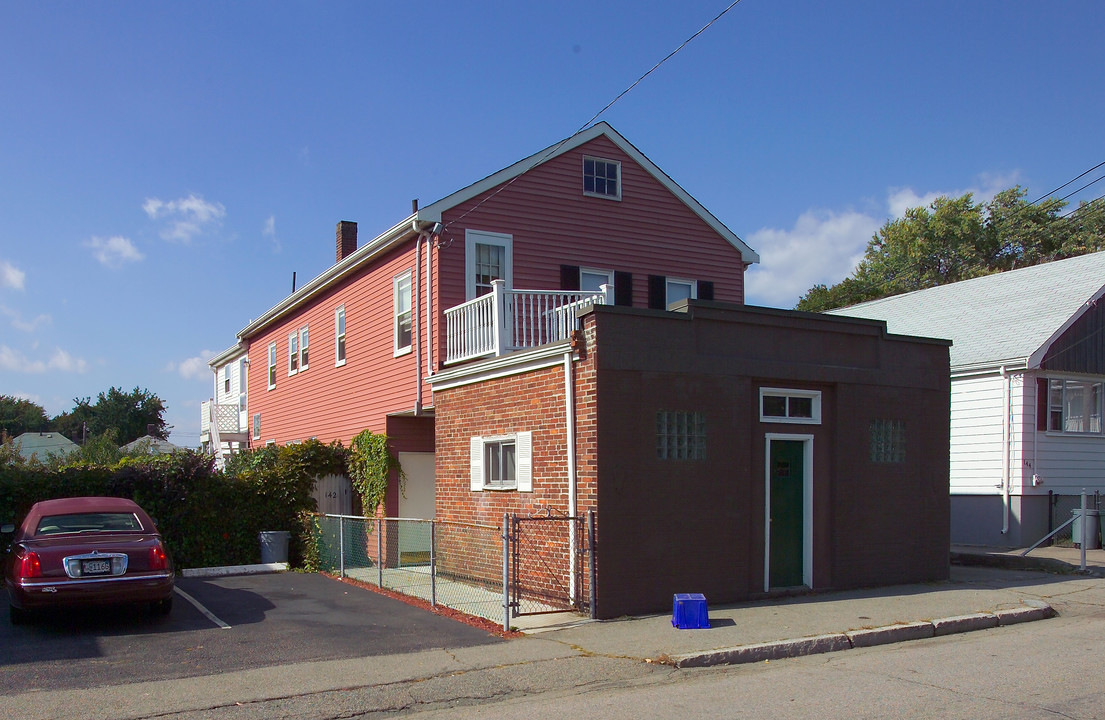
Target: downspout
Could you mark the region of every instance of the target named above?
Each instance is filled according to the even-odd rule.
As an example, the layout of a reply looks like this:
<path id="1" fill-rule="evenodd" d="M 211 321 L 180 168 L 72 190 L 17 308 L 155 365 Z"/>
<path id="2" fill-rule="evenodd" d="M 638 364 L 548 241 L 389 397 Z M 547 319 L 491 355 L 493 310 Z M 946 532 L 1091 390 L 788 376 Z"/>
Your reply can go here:
<path id="1" fill-rule="evenodd" d="M 419 320 L 417 332 L 414 327 L 414 321 L 418 316 L 423 303 L 422 282 L 421 284 L 423 247 L 426 247 L 426 269 L 425 277 L 426 299 L 426 331 L 425 336 L 427 369 L 432 375 L 432 329 L 431 324 L 432 304 L 430 271 L 432 267 L 431 258 L 433 246 L 432 237 L 441 231 L 441 223 L 437 223 L 429 230 L 419 229 L 418 219 L 413 219 L 412 230 L 417 233 L 415 271 L 412 280 L 413 299 L 412 306 L 412 334 L 415 339 L 416 373 L 416 396 L 414 412 L 415 416 L 421 416 L 423 411 L 423 374 L 422 370 L 423 342 L 422 322 Z"/>
<path id="2" fill-rule="evenodd" d="M 1002 409 L 1003 415 L 1002 440 L 1002 484 L 1003 506 L 1003 524 L 1001 534 L 1007 535 L 1010 525 L 1010 439 L 1011 391 L 1010 386 L 1011 378 L 1004 364 L 1000 368 L 1003 391 Z"/>
<path id="3" fill-rule="evenodd" d="M 577 566 L 576 537 L 574 519 L 577 514 L 577 484 L 575 454 L 575 435 L 574 392 L 572 350 L 570 349 L 564 354 L 565 410 L 566 432 L 566 459 L 568 487 L 568 516 L 573 519 L 568 522 L 569 567 L 569 591 L 571 603 L 575 603 L 578 571 Z"/>
<path id="4" fill-rule="evenodd" d="M 434 372 L 434 340 L 433 329 L 434 325 L 433 300 L 433 253 L 435 248 L 440 242 L 440 234 L 444 228 L 437 222 L 432 230 L 432 238 L 426 249 L 426 273 L 425 282 L 426 312 L 425 319 L 426 334 L 425 338 L 426 346 L 426 363 L 427 371 L 431 376 Z"/>

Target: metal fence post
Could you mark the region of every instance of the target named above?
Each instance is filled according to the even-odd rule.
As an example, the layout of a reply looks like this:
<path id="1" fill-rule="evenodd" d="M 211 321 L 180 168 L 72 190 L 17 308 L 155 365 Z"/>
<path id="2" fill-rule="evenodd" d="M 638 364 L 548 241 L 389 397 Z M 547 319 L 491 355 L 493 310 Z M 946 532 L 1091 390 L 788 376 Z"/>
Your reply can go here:
<path id="1" fill-rule="evenodd" d="M 589 557 L 589 592 L 590 614 L 591 619 L 597 619 L 597 611 L 596 600 L 597 596 L 596 587 L 596 580 L 597 576 L 596 567 L 595 534 L 595 510 L 589 510 L 587 516 L 588 551 Z"/>
<path id="2" fill-rule="evenodd" d="M 431 592 L 431 606 L 436 607 L 436 529 L 436 522 L 431 520 L 430 523 L 430 558 Z"/>
<path id="3" fill-rule="evenodd" d="M 1083 489 L 1081 495 L 1081 554 L 1080 571 L 1086 572 L 1086 557 L 1087 543 L 1089 536 L 1089 525 L 1087 515 L 1087 491 Z"/>
<path id="4" fill-rule="evenodd" d="M 382 588 L 383 586 L 383 558 L 382 551 L 383 547 L 382 540 L 382 534 L 383 524 L 381 519 L 378 517 L 374 520 L 376 521 L 377 539 L 377 548 L 378 552 L 377 556 L 378 576 L 378 586 Z"/>
<path id="5" fill-rule="evenodd" d="M 344 537 L 344 517 L 339 515 L 339 577 L 345 577 L 345 560 Z"/>
<path id="6" fill-rule="evenodd" d="M 510 631 L 510 609 L 509 586 L 509 548 L 510 536 L 509 515 L 504 513 L 503 520 L 503 596 L 504 618 L 503 628 L 505 633 Z"/>

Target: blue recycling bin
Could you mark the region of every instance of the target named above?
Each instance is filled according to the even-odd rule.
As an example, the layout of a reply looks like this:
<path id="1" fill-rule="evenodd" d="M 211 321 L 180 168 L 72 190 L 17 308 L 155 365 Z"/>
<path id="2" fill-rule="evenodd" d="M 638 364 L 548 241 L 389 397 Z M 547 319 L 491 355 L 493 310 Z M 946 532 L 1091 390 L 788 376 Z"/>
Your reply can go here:
<path id="1" fill-rule="evenodd" d="M 678 593 L 674 595 L 672 625 L 679 629 L 706 629 L 710 628 L 706 598 L 700 593 Z"/>

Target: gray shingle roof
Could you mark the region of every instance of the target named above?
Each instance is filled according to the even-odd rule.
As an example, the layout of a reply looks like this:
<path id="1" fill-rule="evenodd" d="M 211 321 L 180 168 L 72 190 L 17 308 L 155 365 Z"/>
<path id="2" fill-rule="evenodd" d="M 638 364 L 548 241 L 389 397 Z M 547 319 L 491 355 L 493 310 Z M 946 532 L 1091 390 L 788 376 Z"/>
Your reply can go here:
<path id="1" fill-rule="evenodd" d="M 950 360 L 952 369 L 973 366 L 1025 360 L 1049 341 L 1068 321 L 1105 288 L 1105 251 L 898 295 L 834 310 L 830 314 L 885 320 L 890 333 L 951 339 Z"/>

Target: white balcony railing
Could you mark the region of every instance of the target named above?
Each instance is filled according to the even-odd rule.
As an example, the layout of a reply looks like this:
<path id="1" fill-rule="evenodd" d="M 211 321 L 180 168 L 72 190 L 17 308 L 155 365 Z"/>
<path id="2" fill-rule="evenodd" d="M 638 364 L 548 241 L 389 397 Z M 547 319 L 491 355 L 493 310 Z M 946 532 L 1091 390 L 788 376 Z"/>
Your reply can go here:
<path id="1" fill-rule="evenodd" d="M 588 304 L 608 304 L 613 302 L 612 287 L 604 284 L 599 292 L 584 291 L 507 290 L 503 280 L 492 281 L 492 292 L 445 311 L 446 329 L 446 364 L 487 356 L 494 356 L 568 339 L 571 332 L 579 327 L 577 311 Z"/>
<path id="2" fill-rule="evenodd" d="M 240 426 L 240 414 L 238 404 L 215 404 L 210 400 L 201 402 L 201 434 L 209 434 L 213 421 L 216 425 L 217 432 L 221 434 L 231 434 L 245 432 Z"/>

